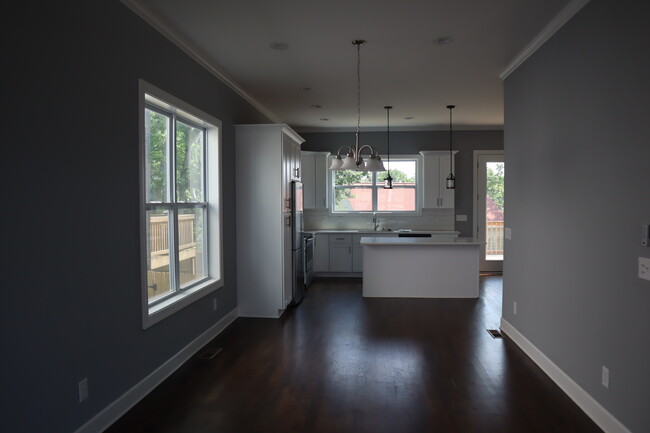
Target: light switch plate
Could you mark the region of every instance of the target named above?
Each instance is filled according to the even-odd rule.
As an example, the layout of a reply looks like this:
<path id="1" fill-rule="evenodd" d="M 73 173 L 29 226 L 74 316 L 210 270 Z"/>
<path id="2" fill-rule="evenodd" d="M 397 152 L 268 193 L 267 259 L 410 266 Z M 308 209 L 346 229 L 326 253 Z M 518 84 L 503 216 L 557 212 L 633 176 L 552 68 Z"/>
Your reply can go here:
<path id="1" fill-rule="evenodd" d="M 639 257 L 639 267 L 638 274 L 639 278 L 647 280 L 650 280 L 650 258 Z"/>
<path id="2" fill-rule="evenodd" d="M 511 229 L 509 227 L 505 227 L 505 238 L 509 240 L 511 240 Z"/>
<path id="3" fill-rule="evenodd" d="M 85 401 L 88 397 L 88 380 L 89 379 L 85 378 L 78 383 L 78 392 L 79 402 L 81 402 Z"/>
<path id="4" fill-rule="evenodd" d="M 467 215 L 456 215 L 456 221 L 460 221 L 459 222 L 463 221 L 467 221 Z"/>

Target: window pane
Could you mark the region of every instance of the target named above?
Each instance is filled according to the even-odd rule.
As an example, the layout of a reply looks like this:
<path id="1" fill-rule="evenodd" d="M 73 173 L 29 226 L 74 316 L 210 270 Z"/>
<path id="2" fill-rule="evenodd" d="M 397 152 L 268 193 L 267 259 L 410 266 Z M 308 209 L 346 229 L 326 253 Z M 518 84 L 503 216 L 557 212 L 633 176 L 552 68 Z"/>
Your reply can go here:
<path id="1" fill-rule="evenodd" d="M 344 188 L 335 188 L 335 198 L 334 211 L 372 211 L 372 187 L 344 187 Z"/>
<path id="2" fill-rule="evenodd" d="M 169 141 L 170 119 L 168 116 L 146 109 L 145 110 L 145 175 L 147 184 L 146 187 L 146 202 L 158 202 L 169 201 L 168 186 Z"/>
<path id="3" fill-rule="evenodd" d="M 195 281 L 204 278 L 207 273 L 207 269 L 204 269 L 204 258 L 206 251 L 204 241 L 204 207 L 187 208 L 180 209 L 178 218 L 179 252 L 179 261 L 180 281 L 181 287 L 185 287 Z"/>
<path id="4" fill-rule="evenodd" d="M 416 192 L 415 188 L 394 187 L 393 189 L 388 189 L 378 188 L 378 211 L 416 211 Z"/>
<path id="5" fill-rule="evenodd" d="M 372 186 L 372 173 L 368 172 L 357 171 L 351 170 L 341 170 L 339 171 L 335 171 L 335 186 L 356 186 L 361 185 Z"/>
<path id="6" fill-rule="evenodd" d="M 172 292 L 172 287 L 170 273 L 170 258 L 169 245 L 172 244 L 169 226 L 169 210 L 161 207 L 157 207 L 146 211 L 147 235 L 147 286 L 149 303 L 154 301 Z"/>
<path id="7" fill-rule="evenodd" d="M 415 185 L 416 179 L 416 173 L 417 161 L 414 160 L 410 161 L 390 161 L 390 174 L 393 179 L 393 186 L 402 184 L 411 185 Z M 377 184 L 382 186 L 388 173 L 388 172 L 377 172 Z M 384 166 L 388 169 L 388 163 L 384 160 Z"/>
<path id="8" fill-rule="evenodd" d="M 204 130 L 176 121 L 176 201 L 181 202 L 204 202 L 203 183 L 203 158 Z"/>

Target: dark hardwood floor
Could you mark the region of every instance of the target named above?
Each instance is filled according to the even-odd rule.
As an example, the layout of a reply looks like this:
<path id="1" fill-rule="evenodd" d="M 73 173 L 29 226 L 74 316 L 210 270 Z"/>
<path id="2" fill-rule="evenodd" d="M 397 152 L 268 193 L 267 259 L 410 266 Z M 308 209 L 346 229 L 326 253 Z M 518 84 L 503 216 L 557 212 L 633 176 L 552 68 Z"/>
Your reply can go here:
<path id="1" fill-rule="evenodd" d="M 223 347 L 223 352 L 211 360 L 193 358 L 110 428 L 107 432 L 207 432 L 351 432 L 360 433 L 459 432 L 601 432 L 598 427 L 510 340 L 492 338 L 485 329 L 498 328 L 501 312 L 501 276 L 481 277 L 481 296 L 478 300 L 446 299 L 367 299 L 361 298 L 361 282 L 357 279 L 318 279 L 309 289 L 301 305 L 287 311 L 281 319 L 238 319 L 209 345 Z"/>

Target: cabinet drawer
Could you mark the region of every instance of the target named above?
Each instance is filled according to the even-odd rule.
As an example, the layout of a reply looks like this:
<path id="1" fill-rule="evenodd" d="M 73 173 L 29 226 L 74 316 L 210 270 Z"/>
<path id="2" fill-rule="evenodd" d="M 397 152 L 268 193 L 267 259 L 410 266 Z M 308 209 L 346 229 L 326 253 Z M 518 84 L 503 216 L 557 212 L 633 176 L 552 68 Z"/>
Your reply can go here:
<path id="1" fill-rule="evenodd" d="M 330 244 L 345 245 L 349 245 L 351 244 L 352 236 L 351 234 L 330 234 Z"/>

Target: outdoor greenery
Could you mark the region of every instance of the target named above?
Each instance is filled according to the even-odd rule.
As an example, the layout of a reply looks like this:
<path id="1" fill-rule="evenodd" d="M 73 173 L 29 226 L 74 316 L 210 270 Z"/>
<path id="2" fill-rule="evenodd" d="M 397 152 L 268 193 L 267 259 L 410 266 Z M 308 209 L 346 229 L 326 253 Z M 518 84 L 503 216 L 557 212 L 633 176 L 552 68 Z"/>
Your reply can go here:
<path id="1" fill-rule="evenodd" d="M 396 169 L 390 170 L 390 174 L 395 184 L 400 183 L 415 183 L 415 176 L 410 176 L 405 173 L 401 171 Z M 386 177 L 388 173 L 382 173 L 377 177 L 382 180 Z"/>
<path id="2" fill-rule="evenodd" d="M 490 167 L 487 168 L 487 194 L 499 208 L 500 210 L 504 210 L 504 163 L 495 164 L 494 170 Z"/>
<path id="3" fill-rule="evenodd" d="M 177 120 L 176 125 L 175 149 L 176 155 L 176 201 L 203 201 L 202 181 L 203 153 L 203 130 L 190 126 Z M 148 123 L 147 128 L 147 153 L 149 176 L 149 195 L 146 200 L 150 202 L 159 201 L 167 201 L 168 177 L 169 139 L 170 123 L 171 119 L 167 116 L 150 110 L 146 110 Z"/>

